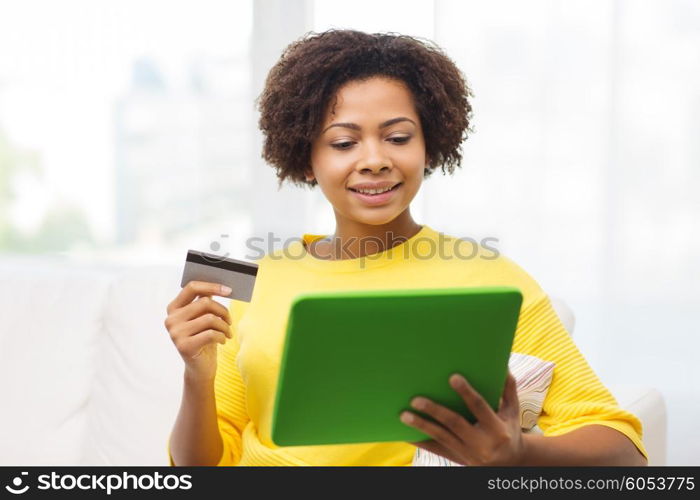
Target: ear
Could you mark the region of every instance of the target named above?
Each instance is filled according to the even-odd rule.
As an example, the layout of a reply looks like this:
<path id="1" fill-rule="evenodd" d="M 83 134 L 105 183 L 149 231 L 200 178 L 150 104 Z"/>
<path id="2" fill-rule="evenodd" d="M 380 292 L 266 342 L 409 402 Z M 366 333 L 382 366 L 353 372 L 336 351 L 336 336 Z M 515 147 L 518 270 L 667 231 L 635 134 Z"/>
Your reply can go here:
<path id="1" fill-rule="evenodd" d="M 305 173 L 305 177 L 306 181 L 310 182 L 314 180 L 315 178 L 315 177 L 311 168 L 309 168 L 303 173 Z"/>

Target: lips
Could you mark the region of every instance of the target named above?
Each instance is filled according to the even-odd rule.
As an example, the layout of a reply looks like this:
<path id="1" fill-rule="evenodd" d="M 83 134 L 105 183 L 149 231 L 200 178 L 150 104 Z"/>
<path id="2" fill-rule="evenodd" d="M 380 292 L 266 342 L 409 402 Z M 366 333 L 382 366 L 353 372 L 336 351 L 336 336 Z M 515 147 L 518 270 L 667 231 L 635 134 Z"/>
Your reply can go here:
<path id="1" fill-rule="evenodd" d="M 402 187 L 403 183 L 398 183 L 393 187 L 389 190 L 382 193 L 376 194 L 366 194 L 356 191 L 352 188 L 348 188 L 352 195 L 367 205 L 373 206 L 385 204 L 392 199 L 397 191 Z"/>
<path id="2" fill-rule="evenodd" d="M 401 182 L 395 181 L 382 181 L 384 182 L 359 183 L 348 188 L 355 191 L 370 190 L 384 190 L 388 188 L 392 188 Z"/>

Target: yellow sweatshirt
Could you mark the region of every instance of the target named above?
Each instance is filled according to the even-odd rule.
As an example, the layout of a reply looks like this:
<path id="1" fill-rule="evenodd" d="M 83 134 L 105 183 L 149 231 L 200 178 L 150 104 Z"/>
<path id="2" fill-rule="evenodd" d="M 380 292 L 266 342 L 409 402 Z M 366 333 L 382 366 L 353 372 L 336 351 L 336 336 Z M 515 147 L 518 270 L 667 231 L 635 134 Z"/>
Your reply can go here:
<path id="1" fill-rule="evenodd" d="M 386 251 L 360 258 L 341 260 L 322 260 L 306 252 L 306 246 L 323 235 L 304 234 L 302 238 L 261 258 L 251 303 L 232 300 L 230 304 L 232 339 L 218 346 L 218 364 L 215 387 L 218 422 L 224 445 L 219 465 L 410 465 L 416 448 L 404 442 L 290 447 L 277 447 L 270 441 L 271 421 L 279 366 L 289 308 L 294 297 L 301 292 L 335 290 L 513 285 L 521 289 L 523 300 L 512 351 L 527 354 L 555 363 L 554 375 L 538 423 L 545 436 L 559 435 L 589 424 L 607 425 L 623 433 L 647 456 L 641 439 L 643 426 L 636 416 L 620 408 L 613 397 L 592 370 L 566 331 L 546 295 L 534 279 L 508 258 L 476 244 L 439 233 L 425 225 L 416 235 Z"/>

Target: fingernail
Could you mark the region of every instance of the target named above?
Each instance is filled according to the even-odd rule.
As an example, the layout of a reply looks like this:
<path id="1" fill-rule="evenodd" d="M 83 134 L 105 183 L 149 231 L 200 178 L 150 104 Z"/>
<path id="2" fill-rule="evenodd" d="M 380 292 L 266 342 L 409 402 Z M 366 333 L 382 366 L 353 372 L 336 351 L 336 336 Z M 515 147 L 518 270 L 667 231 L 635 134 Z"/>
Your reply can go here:
<path id="1" fill-rule="evenodd" d="M 403 412 L 400 416 L 401 421 L 405 423 L 409 423 L 413 422 L 414 417 L 413 416 L 410 412 Z"/>
<path id="2" fill-rule="evenodd" d="M 224 285 L 221 285 L 221 293 L 224 295 L 230 295 L 232 291 L 233 290 L 229 287 Z"/>
<path id="3" fill-rule="evenodd" d="M 458 374 L 454 374 L 450 377 L 450 381 L 451 385 L 458 387 L 466 384 L 466 380 L 462 375 Z"/>
<path id="4" fill-rule="evenodd" d="M 417 397 L 412 400 L 411 405 L 412 406 L 417 409 L 424 409 L 426 406 L 426 400 L 420 397 Z"/>

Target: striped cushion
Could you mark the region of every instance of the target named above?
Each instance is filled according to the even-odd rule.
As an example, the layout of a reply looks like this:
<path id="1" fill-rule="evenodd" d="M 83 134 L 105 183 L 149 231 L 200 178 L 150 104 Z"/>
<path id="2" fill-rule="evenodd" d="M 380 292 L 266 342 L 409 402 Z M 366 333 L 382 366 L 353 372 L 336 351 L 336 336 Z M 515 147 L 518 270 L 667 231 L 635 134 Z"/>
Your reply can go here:
<path id="1" fill-rule="evenodd" d="M 515 378 L 520 408 L 520 416 L 521 428 L 525 431 L 529 431 L 536 425 L 538 417 L 542 410 L 543 403 L 551 382 L 554 368 L 554 363 L 529 355 L 512 352 L 509 361 L 509 369 Z M 457 466 L 461 465 L 448 459 L 417 447 L 413 462 L 413 466 Z"/>

